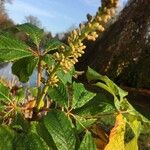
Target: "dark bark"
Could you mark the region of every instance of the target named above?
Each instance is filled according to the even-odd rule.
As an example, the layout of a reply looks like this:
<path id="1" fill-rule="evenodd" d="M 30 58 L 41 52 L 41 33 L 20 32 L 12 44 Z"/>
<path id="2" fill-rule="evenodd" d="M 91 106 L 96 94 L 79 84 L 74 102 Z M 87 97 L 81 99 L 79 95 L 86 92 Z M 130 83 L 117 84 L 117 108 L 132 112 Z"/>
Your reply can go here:
<path id="1" fill-rule="evenodd" d="M 89 66 L 102 74 L 106 75 L 118 83 L 128 86 L 146 88 L 150 89 L 150 77 L 149 79 L 150 71 L 150 14 L 150 0 L 131 0 L 128 4 L 123 10 L 115 23 L 112 24 L 95 43 L 91 43 L 87 42 L 87 51 L 85 55 L 81 59 L 77 67 L 78 70 L 86 70 L 88 65 Z"/>

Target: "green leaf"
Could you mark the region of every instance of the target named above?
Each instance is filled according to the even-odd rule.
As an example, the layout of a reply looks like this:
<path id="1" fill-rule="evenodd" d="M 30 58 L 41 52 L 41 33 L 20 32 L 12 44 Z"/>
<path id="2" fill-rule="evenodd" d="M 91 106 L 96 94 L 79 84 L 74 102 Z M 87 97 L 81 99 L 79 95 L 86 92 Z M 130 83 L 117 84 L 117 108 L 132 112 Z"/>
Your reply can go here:
<path id="1" fill-rule="evenodd" d="M 14 139 L 13 144 L 14 145 L 13 148 L 14 146 L 13 150 L 27 150 L 27 148 L 25 144 L 25 134 L 21 133 L 22 134 L 17 134 L 16 138 Z"/>
<path id="2" fill-rule="evenodd" d="M 15 117 L 13 119 L 10 126 L 14 129 L 19 130 L 17 129 L 22 130 L 26 132 L 27 132 L 30 126 L 29 127 L 30 124 L 29 123 L 24 117 L 22 113 L 17 113 Z"/>
<path id="3" fill-rule="evenodd" d="M 114 98 L 114 102 L 117 109 L 120 107 L 119 102 L 120 101 L 122 101 L 128 94 L 127 92 L 123 90 L 119 87 L 112 81 L 106 76 L 103 76 L 99 74 L 95 71 L 90 68 L 88 68 L 88 70 L 86 74 L 87 78 L 90 81 L 95 80 L 98 82 L 95 84 L 94 85 L 99 87 L 105 90 L 111 94 L 112 94 Z"/>
<path id="4" fill-rule="evenodd" d="M 44 34 L 44 33 L 43 29 L 41 29 L 29 23 L 24 23 L 26 24 L 18 25 L 17 28 L 18 30 L 23 32 L 26 33 L 32 40 L 34 44 L 35 42 L 36 46 L 40 47 L 39 46 L 40 42 Z"/>
<path id="5" fill-rule="evenodd" d="M 116 109 L 113 103 L 113 101 L 111 101 L 109 97 L 107 97 L 101 93 L 97 93 L 97 95 L 90 101 L 83 106 L 83 107 L 75 109 L 74 111 L 73 109 L 73 113 L 75 116 L 77 115 L 84 118 L 89 119 L 98 119 L 99 122 L 102 127 L 108 131 L 109 131 L 112 126 L 113 126 L 115 121 L 114 114 L 115 112 L 116 114 Z"/>
<path id="6" fill-rule="evenodd" d="M 1 82 L 0 84 L 0 100 L 6 100 L 11 101 L 9 97 L 10 89 L 2 84 Z"/>
<path id="7" fill-rule="evenodd" d="M 111 113 L 113 114 L 116 110 L 114 105 L 112 101 L 110 101 L 110 98 L 109 98 L 104 95 L 100 93 L 96 93 L 98 94 L 90 101 L 83 106 L 74 110 L 74 114 L 76 114 L 84 117 L 85 115 L 85 117 L 90 116 L 103 116 L 104 113 L 104 117 L 106 113 Z M 108 117 L 107 114 L 106 116 Z"/>
<path id="8" fill-rule="evenodd" d="M 38 133 L 44 140 L 50 148 L 50 149 L 55 150 L 57 150 L 56 146 L 51 136 L 45 126 L 43 121 L 41 121 L 37 126 L 37 131 Z"/>
<path id="9" fill-rule="evenodd" d="M 97 119 L 86 119 L 83 117 L 75 115 L 76 123 L 76 128 L 78 133 L 82 133 L 81 132 L 89 127 L 96 122 Z"/>
<path id="10" fill-rule="evenodd" d="M 90 68 L 88 68 L 87 75 L 87 77 L 89 81 L 94 80 L 99 80 L 102 82 L 97 82 L 95 85 L 104 89 L 113 95 L 114 97 L 115 106 L 118 111 L 128 111 L 124 115 L 128 121 L 132 121 L 137 119 L 142 122 L 144 130 L 147 132 L 150 132 L 149 127 L 150 129 L 150 122 L 146 118 L 136 111 L 126 99 L 127 94 L 129 94 L 120 88 L 114 83 L 108 77 L 100 75 L 96 72 Z"/>
<path id="11" fill-rule="evenodd" d="M 45 45 L 45 52 L 48 53 L 50 51 L 55 50 L 60 48 L 60 46 L 65 45 L 65 44 L 60 41 L 59 40 L 54 38 L 55 39 L 51 39 L 48 41 L 47 42 Z"/>
<path id="12" fill-rule="evenodd" d="M 8 127 L 9 126 L 3 126 L 5 125 L 2 126 L 1 124 L 0 129 L 0 150 L 13 150 L 13 141 L 15 137 L 15 132 Z"/>
<path id="13" fill-rule="evenodd" d="M 88 131 L 87 131 L 84 137 L 84 138 L 81 143 L 79 150 L 96 150 L 96 144 L 94 143 L 94 139 L 92 137 L 91 133 Z"/>
<path id="14" fill-rule="evenodd" d="M 18 76 L 19 80 L 22 82 L 26 82 L 30 79 L 29 78 L 32 74 L 38 62 L 38 58 L 36 57 L 30 56 L 32 57 L 27 57 L 19 60 L 14 63 L 12 67 L 12 73 Z"/>
<path id="15" fill-rule="evenodd" d="M 20 59 L 25 57 L 32 56 L 32 52 L 28 49 L 31 49 L 26 45 L 20 41 L 19 41 L 16 39 L 12 37 L 1 35 L 0 36 L 0 62 L 8 62 Z"/>
<path id="16" fill-rule="evenodd" d="M 119 87 L 112 81 L 106 76 L 103 76 L 97 73 L 97 72 L 90 68 L 88 68 L 88 70 L 86 74 L 87 78 L 89 81 L 95 80 L 99 80 L 102 81 L 95 84 L 95 85 L 104 89 L 110 93 L 114 96 L 114 99 L 119 100 L 123 100 L 124 97 L 128 95 L 128 94 L 127 92 L 123 90 Z M 119 96 L 119 99 L 116 97 Z"/>
<path id="17" fill-rule="evenodd" d="M 58 77 L 62 82 L 65 86 L 67 83 L 72 83 L 72 77 L 74 73 L 75 70 L 74 67 L 71 69 L 72 70 L 66 73 L 65 74 L 63 70 L 58 70 L 56 73 Z"/>
<path id="18" fill-rule="evenodd" d="M 59 149 L 57 150 L 75 150 L 75 146 L 76 140 L 75 136 L 70 120 L 68 118 L 63 112 L 54 110 L 50 112 L 49 112 L 47 116 L 44 118 L 44 122 L 45 126 L 46 127 L 48 131 L 51 135 L 55 143 L 57 148 Z"/>
<path id="19" fill-rule="evenodd" d="M 140 121 L 142 125 L 141 132 L 144 133 L 150 133 L 150 121 L 146 118 L 133 108 L 133 106 L 125 99 L 121 101 L 120 100 L 119 106 L 120 104 L 120 108 L 119 109 L 129 112 L 125 114 L 124 115 L 124 116 L 127 120 L 129 122 L 134 122 L 132 121 L 136 120 Z"/>
<path id="20" fill-rule="evenodd" d="M 41 138 L 43 137 L 40 137 L 37 131 L 37 127 L 38 123 L 39 122 L 34 121 L 30 122 L 30 125 L 27 131 L 28 132 L 20 132 L 16 137 L 15 142 L 14 140 L 14 145 L 16 149 L 16 150 L 20 149 L 19 150 L 21 149 L 22 150 L 26 149 L 24 150 L 49 150 L 49 148 L 45 141 Z"/>
<path id="21" fill-rule="evenodd" d="M 1 104 L 1 101 L 0 104 L 0 112 L 4 112 L 6 107 L 5 106 Z M 0 118 L 3 118 L 1 115 Z"/>
<path id="22" fill-rule="evenodd" d="M 89 67 L 88 68 L 88 69 L 86 73 L 86 76 L 89 82 L 90 81 L 99 80 L 104 77 L 105 78 L 107 76 L 103 76 L 98 73 Z"/>
<path id="23" fill-rule="evenodd" d="M 38 88 L 36 87 L 30 87 L 29 90 L 32 96 L 35 97 L 37 96 L 38 92 Z"/>
<path id="24" fill-rule="evenodd" d="M 133 108 L 133 107 L 127 100 L 127 99 L 122 100 L 124 101 L 120 101 L 120 104 L 121 108 L 119 109 L 121 109 L 128 112 L 128 113 L 123 116 L 127 117 L 128 115 L 132 115 L 137 117 L 137 119 L 146 123 L 150 123 L 150 121 L 146 118 Z M 130 117 L 129 119 L 131 119 Z M 135 119 L 134 117 L 133 119 Z"/>
<path id="25" fill-rule="evenodd" d="M 18 135 L 20 134 L 18 134 L 14 142 L 14 146 L 16 150 L 50 150 L 50 149 L 45 142 L 38 134 L 31 132 L 30 132 L 26 134 L 25 133 L 23 134 Z"/>
<path id="26" fill-rule="evenodd" d="M 94 97 L 96 96 L 96 94 L 88 91 L 85 89 L 83 84 L 82 83 L 78 83 L 74 82 L 73 85 L 73 98 L 72 107 L 74 108 L 78 108 L 83 106 L 84 105 Z"/>
<path id="27" fill-rule="evenodd" d="M 15 97 L 15 100 L 18 102 L 23 102 L 23 100 L 24 100 L 26 96 L 26 92 L 24 87 L 20 88 L 16 91 Z"/>
<path id="28" fill-rule="evenodd" d="M 67 107 L 68 103 L 68 95 L 67 88 L 63 83 L 59 83 L 58 86 L 59 87 L 49 87 L 48 94 L 50 97 L 51 98 L 60 105 L 63 106 Z"/>
<path id="29" fill-rule="evenodd" d="M 43 56 L 42 59 L 46 64 L 50 67 L 54 66 L 56 64 L 55 60 L 51 54 L 47 54 Z"/>

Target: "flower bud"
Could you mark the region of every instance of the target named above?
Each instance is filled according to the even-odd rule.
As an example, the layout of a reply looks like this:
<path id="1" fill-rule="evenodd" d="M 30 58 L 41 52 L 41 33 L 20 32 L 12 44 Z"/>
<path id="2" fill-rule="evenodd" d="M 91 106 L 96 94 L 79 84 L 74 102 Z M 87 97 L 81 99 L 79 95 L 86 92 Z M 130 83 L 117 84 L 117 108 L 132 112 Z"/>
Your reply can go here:
<path id="1" fill-rule="evenodd" d="M 103 32 L 105 30 L 103 26 L 101 25 L 99 25 L 97 29 L 101 32 Z"/>

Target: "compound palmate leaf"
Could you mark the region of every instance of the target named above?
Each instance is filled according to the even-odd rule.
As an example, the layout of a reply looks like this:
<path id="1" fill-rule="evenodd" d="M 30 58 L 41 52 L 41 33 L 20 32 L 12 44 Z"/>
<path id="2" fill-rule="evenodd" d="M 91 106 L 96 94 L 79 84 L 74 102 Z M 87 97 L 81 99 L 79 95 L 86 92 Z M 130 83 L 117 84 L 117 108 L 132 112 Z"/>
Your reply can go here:
<path id="1" fill-rule="evenodd" d="M 0 35 L 0 62 L 8 62 L 20 59 L 25 57 L 32 56 L 32 52 L 31 52 L 29 47 L 27 45 L 20 41 L 16 39 L 11 37 L 12 36 L 4 35 Z"/>
<path id="2" fill-rule="evenodd" d="M 92 137 L 91 133 L 88 131 L 87 131 L 82 142 L 81 143 L 79 150 L 96 150 L 96 144 L 94 143 L 94 139 Z"/>
<path id="3" fill-rule="evenodd" d="M 113 128 L 110 133 L 109 140 L 109 142 L 106 146 L 104 150 L 125 150 L 124 138 L 125 132 L 125 127 L 126 123 L 123 118 L 122 114 L 118 114 L 116 118 L 115 126 Z"/>
<path id="4" fill-rule="evenodd" d="M 38 62 L 38 57 L 30 56 L 32 57 L 27 57 L 19 60 L 14 63 L 12 67 L 12 73 L 18 76 L 19 80 L 22 82 L 26 82 L 28 81 L 30 76 L 32 75 L 33 71 L 35 68 Z"/>
<path id="5" fill-rule="evenodd" d="M 66 116 L 64 112 L 59 111 L 55 110 L 54 110 L 48 113 L 48 115 L 44 118 L 44 122 L 45 126 L 46 127 L 48 131 L 51 135 L 55 143 L 57 148 L 59 149 L 57 150 L 75 150 L 75 146 L 76 140 L 74 132 L 70 121 L 67 116 Z"/>
<path id="6" fill-rule="evenodd" d="M 44 34 L 44 31 L 41 29 L 29 23 L 24 23 L 26 24 L 18 25 L 17 28 L 18 30 L 26 33 L 32 40 L 35 45 L 36 43 L 36 46 L 39 46 L 41 40 Z"/>

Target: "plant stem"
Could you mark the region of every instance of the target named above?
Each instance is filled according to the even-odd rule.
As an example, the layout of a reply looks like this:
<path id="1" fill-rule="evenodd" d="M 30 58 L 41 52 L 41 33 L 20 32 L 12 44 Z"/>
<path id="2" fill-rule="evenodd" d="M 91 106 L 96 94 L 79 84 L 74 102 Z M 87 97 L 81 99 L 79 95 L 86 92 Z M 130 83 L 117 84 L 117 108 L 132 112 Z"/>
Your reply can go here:
<path id="1" fill-rule="evenodd" d="M 42 93 L 41 91 L 37 102 L 37 108 L 36 106 L 37 110 L 41 110 L 40 109 L 42 106 L 44 102 L 44 99 L 46 95 L 50 85 L 49 84 L 49 80 L 50 82 L 51 78 L 56 72 L 59 67 L 59 64 L 57 64 L 51 73 L 48 79 L 47 80 L 47 81 L 44 87 L 43 88 Z"/>
<path id="2" fill-rule="evenodd" d="M 40 87 L 41 83 L 41 60 L 39 58 L 38 66 L 37 79 L 37 87 Z"/>
<path id="3" fill-rule="evenodd" d="M 49 88 L 49 85 L 47 83 L 44 87 L 40 97 L 39 98 L 37 102 L 37 110 L 41 110 L 39 109 L 41 108 L 44 101 L 45 96 Z"/>
<path id="4" fill-rule="evenodd" d="M 37 75 L 37 85 L 38 91 L 37 100 L 39 98 L 41 91 L 41 85 L 42 71 L 42 66 L 41 61 L 42 63 L 40 56 L 39 58 L 38 66 Z"/>

